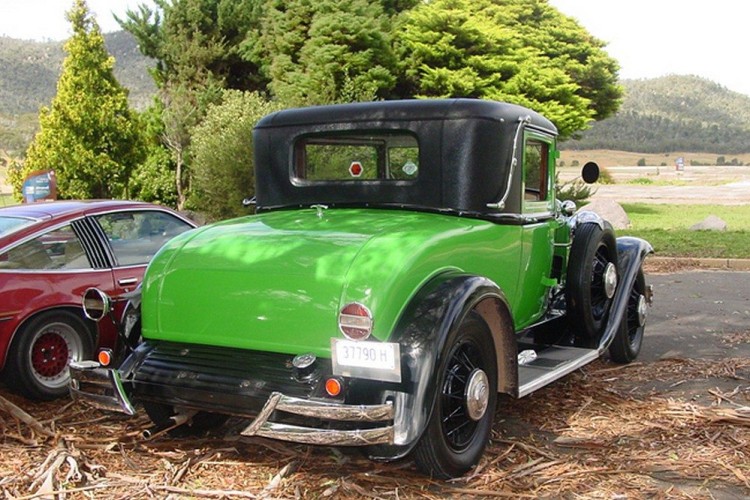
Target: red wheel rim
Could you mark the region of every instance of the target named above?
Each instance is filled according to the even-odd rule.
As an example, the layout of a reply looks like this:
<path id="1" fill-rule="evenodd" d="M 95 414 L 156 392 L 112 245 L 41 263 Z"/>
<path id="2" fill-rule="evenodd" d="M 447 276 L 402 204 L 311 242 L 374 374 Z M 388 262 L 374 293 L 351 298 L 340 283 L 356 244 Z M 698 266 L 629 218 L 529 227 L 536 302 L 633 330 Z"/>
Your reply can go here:
<path id="1" fill-rule="evenodd" d="M 54 377 L 61 373 L 66 367 L 68 362 L 69 354 L 68 344 L 62 336 L 53 332 L 48 332 L 40 336 L 33 345 L 31 358 L 34 370 L 43 377 Z"/>

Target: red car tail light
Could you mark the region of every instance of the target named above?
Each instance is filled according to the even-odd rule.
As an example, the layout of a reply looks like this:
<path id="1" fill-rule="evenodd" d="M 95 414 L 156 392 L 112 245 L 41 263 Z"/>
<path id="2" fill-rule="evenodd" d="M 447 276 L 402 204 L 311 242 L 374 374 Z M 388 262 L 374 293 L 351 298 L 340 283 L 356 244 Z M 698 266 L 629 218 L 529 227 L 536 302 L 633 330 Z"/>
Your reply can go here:
<path id="1" fill-rule="evenodd" d="M 352 340 L 363 340 L 368 338 L 372 332 L 373 322 L 372 315 L 369 309 L 362 304 L 354 302 L 346 305 L 342 308 L 339 317 L 339 327 L 342 333 L 348 338 Z"/>

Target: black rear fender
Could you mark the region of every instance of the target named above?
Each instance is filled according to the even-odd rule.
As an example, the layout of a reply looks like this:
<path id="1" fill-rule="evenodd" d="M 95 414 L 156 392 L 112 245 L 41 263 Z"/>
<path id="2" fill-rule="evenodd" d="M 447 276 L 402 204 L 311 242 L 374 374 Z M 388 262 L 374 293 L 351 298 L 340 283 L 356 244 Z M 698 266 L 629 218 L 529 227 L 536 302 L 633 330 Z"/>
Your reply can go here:
<path id="1" fill-rule="evenodd" d="M 507 301 L 498 286 L 487 278 L 455 274 L 437 278 L 428 283 L 414 298 L 402 317 L 392 339 L 400 344 L 402 364 L 402 382 L 400 391 L 387 391 L 381 397 L 393 399 L 396 413 L 394 419 L 396 446 L 375 446 L 370 449 L 370 456 L 375 459 L 396 459 L 409 453 L 423 432 L 430 417 L 437 388 L 435 372 L 445 353 L 445 344 L 450 332 L 459 327 L 468 314 L 477 314 L 484 320 L 492 334 L 498 367 L 498 391 L 512 393 L 518 387 L 517 358 L 517 349 L 512 319 Z"/>

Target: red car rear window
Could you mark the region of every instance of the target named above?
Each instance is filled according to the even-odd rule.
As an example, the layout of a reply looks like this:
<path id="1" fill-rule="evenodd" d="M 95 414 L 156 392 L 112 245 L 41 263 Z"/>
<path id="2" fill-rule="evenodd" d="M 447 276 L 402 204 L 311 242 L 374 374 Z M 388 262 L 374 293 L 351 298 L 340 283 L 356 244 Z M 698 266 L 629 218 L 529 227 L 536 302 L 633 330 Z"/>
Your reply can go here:
<path id="1" fill-rule="evenodd" d="M 0 217 L 0 236 L 8 234 L 25 226 L 34 223 L 34 220 L 26 218 L 16 217 Z"/>

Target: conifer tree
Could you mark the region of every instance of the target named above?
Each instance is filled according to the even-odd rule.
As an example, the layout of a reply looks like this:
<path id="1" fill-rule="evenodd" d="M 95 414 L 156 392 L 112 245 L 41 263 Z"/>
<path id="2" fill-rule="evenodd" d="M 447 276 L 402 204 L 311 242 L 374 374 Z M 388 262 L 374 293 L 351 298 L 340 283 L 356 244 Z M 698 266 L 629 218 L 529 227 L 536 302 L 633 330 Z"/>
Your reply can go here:
<path id="1" fill-rule="evenodd" d="M 23 172 L 51 169 L 55 171 L 58 182 L 58 193 L 61 198 L 127 198 L 129 178 L 133 169 L 142 158 L 143 152 L 136 119 L 128 107 L 126 90 L 118 83 L 113 74 L 114 60 L 107 51 L 101 31 L 84 0 L 75 0 L 72 8 L 66 15 L 72 27 L 73 34 L 64 47 L 66 54 L 61 75 L 57 85 L 57 92 L 50 106 L 42 109 L 40 115 L 40 129 L 28 149 Z"/>
<path id="2" fill-rule="evenodd" d="M 562 136 L 570 136 L 587 127 L 590 121 L 603 119 L 615 113 L 620 104 L 622 89 L 617 83 L 618 63 L 603 50 L 604 43 L 593 37 L 573 19 L 566 16 L 543 0 L 435 0 L 421 3 L 403 15 L 395 29 L 400 35 L 395 38 L 396 52 L 401 63 L 401 76 L 397 89 L 403 97 L 473 97 L 508 101 L 527 106 L 541 112 L 556 124 Z"/>
<path id="3" fill-rule="evenodd" d="M 258 44 L 263 50 L 265 64 L 264 68 L 270 78 L 269 87 L 275 97 L 290 105 L 301 105 L 370 100 L 389 97 L 396 80 L 394 73 L 396 63 L 390 44 L 390 12 L 400 8 L 397 1 L 386 11 L 381 3 L 364 0 L 292 0 L 267 2 Z"/>

